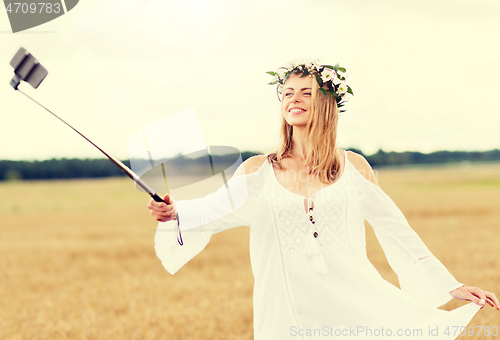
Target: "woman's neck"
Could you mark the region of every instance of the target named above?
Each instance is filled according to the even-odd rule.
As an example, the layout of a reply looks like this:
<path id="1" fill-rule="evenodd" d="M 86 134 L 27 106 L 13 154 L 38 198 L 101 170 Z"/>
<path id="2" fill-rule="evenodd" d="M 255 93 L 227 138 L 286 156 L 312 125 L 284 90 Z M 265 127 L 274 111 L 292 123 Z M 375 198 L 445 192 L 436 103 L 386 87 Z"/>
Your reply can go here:
<path id="1" fill-rule="evenodd" d="M 306 144 L 306 127 L 301 127 L 293 126 L 292 143 L 292 150 L 291 154 L 293 158 L 297 161 L 301 163 L 305 161 L 307 157 Z"/>

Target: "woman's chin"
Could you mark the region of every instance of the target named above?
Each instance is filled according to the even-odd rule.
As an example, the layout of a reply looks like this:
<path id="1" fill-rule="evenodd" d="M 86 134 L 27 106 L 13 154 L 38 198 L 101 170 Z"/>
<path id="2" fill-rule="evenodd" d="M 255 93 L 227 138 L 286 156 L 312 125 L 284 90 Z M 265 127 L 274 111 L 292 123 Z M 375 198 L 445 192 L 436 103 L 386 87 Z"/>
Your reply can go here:
<path id="1" fill-rule="evenodd" d="M 290 121 L 287 123 L 293 127 L 305 127 L 307 125 L 307 121 L 299 121 L 301 122 L 295 121 Z"/>
<path id="2" fill-rule="evenodd" d="M 306 125 L 308 116 L 307 118 L 305 115 L 289 115 L 286 120 L 289 125 L 293 126 Z"/>

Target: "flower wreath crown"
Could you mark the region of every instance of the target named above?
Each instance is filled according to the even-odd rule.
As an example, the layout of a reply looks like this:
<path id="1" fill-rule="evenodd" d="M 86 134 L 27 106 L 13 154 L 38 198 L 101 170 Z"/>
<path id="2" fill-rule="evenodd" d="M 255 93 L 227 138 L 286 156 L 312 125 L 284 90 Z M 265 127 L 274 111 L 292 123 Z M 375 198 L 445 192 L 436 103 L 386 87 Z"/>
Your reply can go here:
<path id="1" fill-rule="evenodd" d="M 345 68 L 341 67 L 337 63 L 335 66 L 325 65 L 320 65 L 319 60 L 307 61 L 293 61 L 289 63 L 284 67 L 280 67 L 277 71 L 272 71 L 266 72 L 275 78 L 269 85 L 277 85 L 278 98 L 280 99 L 280 94 L 282 94 L 283 86 L 290 75 L 302 73 L 301 77 L 314 76 L 319 86 L 319 89 L 326 99 L 329 93 L 336 99 L 338 108 L 342 108 L 353 94 L 351 87 L 346 84 L 347 73 Z M 322 88 L 326 84 L 328 89 Z M 340 110 L 340 114 L 346 111 L 344 110 Z"/>

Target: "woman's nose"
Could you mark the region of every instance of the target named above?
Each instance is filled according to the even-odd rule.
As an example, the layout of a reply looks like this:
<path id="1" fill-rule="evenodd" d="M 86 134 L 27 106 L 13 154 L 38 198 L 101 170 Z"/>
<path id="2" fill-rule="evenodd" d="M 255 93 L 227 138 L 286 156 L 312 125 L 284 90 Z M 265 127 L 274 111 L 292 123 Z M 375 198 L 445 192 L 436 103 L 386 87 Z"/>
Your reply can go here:
<path id="1" fill-rule="evenodd" d="M 291 99 L 292 104 L 293 103 L 301 101 L 300 100 L 300 98 L 298 94 L 294 94 Z"/>

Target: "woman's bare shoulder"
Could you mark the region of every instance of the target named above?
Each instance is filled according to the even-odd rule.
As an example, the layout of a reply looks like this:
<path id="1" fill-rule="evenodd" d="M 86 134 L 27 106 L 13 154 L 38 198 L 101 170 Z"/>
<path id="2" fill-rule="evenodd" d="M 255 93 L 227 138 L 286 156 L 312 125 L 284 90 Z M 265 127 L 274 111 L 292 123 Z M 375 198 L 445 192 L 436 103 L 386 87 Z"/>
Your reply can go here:
<path id="1" fill-rule="evenodd" d="M 357 153 L 351 151 L 347 151 L 347 156 L 349 160 L 350 163 L 355 167 L 358 172 L 362 175 L 369 181 L 378 186 L 379 186 L 376 176 L 372 168 L 366 159 L 361 155 Z"/>
<path id="2" fill-rule="evenodd" d="M 234 176 L 243 175 L 248 175 L 257 171 L 267 159 L 267 155 L 258 155 L 250 157 L 246 160 L 239 166 L 234 175 Z"/>

